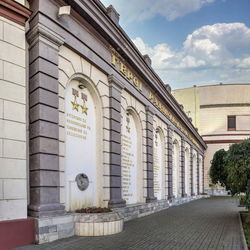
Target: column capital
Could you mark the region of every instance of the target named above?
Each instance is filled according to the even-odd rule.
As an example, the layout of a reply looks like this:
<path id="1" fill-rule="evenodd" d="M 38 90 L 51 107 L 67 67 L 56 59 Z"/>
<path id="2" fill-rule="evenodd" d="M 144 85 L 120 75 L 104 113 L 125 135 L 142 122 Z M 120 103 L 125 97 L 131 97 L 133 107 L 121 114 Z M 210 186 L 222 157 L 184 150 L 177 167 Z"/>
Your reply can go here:
<path id="1" fill-rule="evenodd" d="M 171 124 L 168 125 L 168 130 L 174 131 L 174 126 Z"/>
<path id="2" fill-rule="evenodd" d="M 31 48 L 39 42 L 42 42 L 58 50 L 60 46 L 64 44 L 65 39 L 64 38 L 42 24 L 41 23 L 37 23 L 35 26 L 28 31 L 26 36 Z"/>
<path id="3" fill-rule="evenodd" d="M 114 87 L 118 90 L 121 91 L 123 90 L 125 86 L 123 82 L 118 79 L 117 77 L 112 74 L 108 76 L 108 81 L 110 85 L 110 87 Z"/>
<path id="4" fill-rule="evenodd" d="M 146 113 L 153 116 L 155 115 L 155 111 L 154 108 L 148 105 L 146 107 Z"/>
<path id="5" fill-rule="evenodd" d="M 182 142 L 186 142 L 185 137 L 183 136 L 181 136 L 181 140 Z"/>
<path id="6" fill-rule="evenodd" d="M 29 9 L 24 6 L 13 0 L 1 0 L 0 3 L 0 16 L 2 16 L 20 25 L 25 26 L 26 21 L 28 20 L 32 13 Z"/>

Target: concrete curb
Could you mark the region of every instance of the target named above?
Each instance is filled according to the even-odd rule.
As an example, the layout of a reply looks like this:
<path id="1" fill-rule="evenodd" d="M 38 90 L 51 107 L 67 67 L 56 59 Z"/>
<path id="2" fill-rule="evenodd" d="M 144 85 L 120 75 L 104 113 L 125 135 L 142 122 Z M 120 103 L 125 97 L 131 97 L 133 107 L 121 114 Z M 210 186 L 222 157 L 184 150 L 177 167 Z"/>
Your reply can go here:
<path id="1" fill-rule="evenodd" d="M 245 236 L 243 227 L 241 218 L 240 213 L 239 211 L 238 216 L 240 226 L 241 238 L 242 238 L 243 248 L 244 250 L 248 250 L 248 246 L 247 245 Z"/>

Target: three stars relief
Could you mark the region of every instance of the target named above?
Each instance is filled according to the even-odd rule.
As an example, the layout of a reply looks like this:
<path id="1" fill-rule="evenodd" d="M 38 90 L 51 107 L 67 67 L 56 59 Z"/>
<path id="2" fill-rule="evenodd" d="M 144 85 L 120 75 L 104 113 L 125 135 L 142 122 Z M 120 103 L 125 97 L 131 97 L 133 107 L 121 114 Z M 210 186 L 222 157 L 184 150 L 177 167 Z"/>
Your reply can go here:
<path id="1" fill-rule="evenodd" d="M 83 103 L 82 105 L 78 104 L 77 99 L 79 96 L 79 91 L 75 89 L 72 89 L 72 95 L 74 96 L 74 100 L 72 101 L 71 102 L 72 106 L 72 110 L 77 110 L 75 111 L 79 112 L 79 107 L 81 108 L 82 114 L 83 114 L 87 115 L 88 113 L 88 109 L 86 105 L 87 97 L 87 95 L 83 93 L 81 93 L 81 98 Z"/>
<path id="2" fill-rule="evenodd" d="M 130 121 L 129 114 L 127 114 L 126 123 L 127 121 L 126 129 L 129 134 L 131 130 L 131 129 L 129 125 Z"/>

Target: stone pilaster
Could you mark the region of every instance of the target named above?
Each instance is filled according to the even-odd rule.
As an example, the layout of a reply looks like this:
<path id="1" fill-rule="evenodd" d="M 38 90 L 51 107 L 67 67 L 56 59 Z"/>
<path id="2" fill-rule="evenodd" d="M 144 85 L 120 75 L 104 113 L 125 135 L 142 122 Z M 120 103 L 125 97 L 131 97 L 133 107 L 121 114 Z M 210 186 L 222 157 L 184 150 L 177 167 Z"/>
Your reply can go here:
<path id="1" fill-rule="evenodd" d="M 154 197 L 154 185 L 153 162 L 153 119 L 154 113 L 152 108 L 148 106 L 146 108 L 146 138 L 147 158 L 147 162 L 146 160 L 147 168 L 147 193 L 146 202 L 152 202 L 156 200 L 156 197 Z"/>
<path id="2" fill-rule="evenodd" d="M 199 159 L 199 155 L 197 155 L 197 193 L 199 196 L 200 192 L 200 188 L 199 190 L 200 186 L 200 171 L 199 170 L 200 166 L 199 162 L 200 164 Z"/>
<path id="3" fill-rule="evenodd" d="M 205 190 L 204 192 L 204 177 L 205 179 L 204 172 L 204 156 L 202 156 L 202 192 L 204 195 Z"/>
<path id="4" fill-rule="evenodd" d="M 166 140 L 164 140 L 164 166 L 163 166 L 165 169 L 164 174 L 165 172 L 164 181 L 164 185 L 165 191 L 164 189 L 165 193 L 164 191 L 165 196 L 164 194 L 164 199 L 168 199 L 168 170 L 167 172 L 168 168 L 168 130 L 166 127 L 164 130 L 164 138 L 165 136 Z"/>
<path id="5" fill-rule="evenodd" d="M 181 149 L 180 154 L 181 160 L 180 164 L 181 170 L 181 189 L 182 197 L 186 197 L 185 188 L 185 142 L 183 136 L 181 139 Z"/>
<path id="6" fill-rule="evenodd" d="M 63 38 L 46 27 L 38 23 L 27 33 L 27 37 L 29 44 L 29 94 L 30 98 L 29 102 L 30 144 L 30 203 L 28 208 L 30 216 L 40 217 L 43 216 L 51 216 L 64 213 L 64 206 L 60 204 L 59 189 L 60 184 L 59 173 L 59 116 L 58 105 L 59 101 L 58 92 L 58 56 L 59 48 L 64 42 Z"/>
<path id="7" fill-rule="evenodd" d="M 192 197 L 194 195 L 193 184 L 193 175 L 194 177 L 193 168 L 193 148 L 191 145 L 190 152 L 190 177 L 191 175 L 190 181 L 191 193 Z"/>
<path id="8" fill-rule="evenodd" d="M 121 94 L 124 87 L 121 81 L 119 81 L 115 76 L 111 75 L 108 78 L 109 82 L 110 106 L 110 196 L 109 207 L 122 207 L 126 205 L 126 201 L 122 199 L 122 184 L 121 180 L 122 176 L 121 165 Z"/>
<path id="9" fill-rule="evenodd" d="M 173 198 L 173 129 L 170 125 L 168 128 L 168 200 L 172 200 Z"/>

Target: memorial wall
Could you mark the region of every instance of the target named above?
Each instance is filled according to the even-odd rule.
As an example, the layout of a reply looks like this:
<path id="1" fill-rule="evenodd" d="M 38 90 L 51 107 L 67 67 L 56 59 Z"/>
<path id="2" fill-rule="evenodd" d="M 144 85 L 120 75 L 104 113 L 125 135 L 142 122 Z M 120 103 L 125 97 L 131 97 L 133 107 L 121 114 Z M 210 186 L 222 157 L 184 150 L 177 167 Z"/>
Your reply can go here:
<path id="1" fill-rule="evenodd" d="M 173 198 L 179 199 L 185 195 L 191 195 L 190 176 L 192 172 L 192 187 L 194 194 L 198 194 L 198 171 L 202 176 L 202 169 L 197 170 L 197 159 L 196 152 L 193 158 L 192 171 L 189 158 L 190 150 L 184 156 L 181 147 L 183 138 L 182 133 L 187 136 L 191 143 L 196 140 L 184 127 L 174 113 L 157 97 L 157 92 L 153 94 L 151 89 L 128 64 L 112 47 L 110 51 L 110 62 L 113 68 L 117 69 L 120 75 L 125 77 L 123 85 L 129 84 L 138 94 L 131 93 L 126 87 L 120 88 L 119 97 L 115 108 L 122 111 L 117 114 L 120 118 L 120 133 L 110 134 L 113 115 L 110 111 L 110 82 L 107 75 L 85 59 L 68 48 L 63 46 L 59 49 L 59 80 L 60 86 L 59 91 L 60 115 L 59 124 L 60 128 L 59 132 L 60 144 L 59 150 L 60 162 L 60 201 L 65 207 L 67 211 L 73 211 L 82 207 L 97 206 L 106 206 L 110 203 L 111 181 L 110 165 L 111 161 L 121 162 L 115 167 L 120 169 L 120 198 L 127 204 L 133 204 L 141 202 L 146 202 L 148 193 L 148 151 L 147 116 L 146 105 L 140 100 L 140 95 L 147 97 L 150 102 L 152 101 L 156 109 L 152 117 L 152 132 L 150 132 L 150 140 L 152 140 L 152 182 L 153 198 L 159 200 L 167 200 L 170 195 L 169 190 L 171 185 Z M 171 153 L 172 163 L 172 172 L 171 177 L 169 169 L 168 132 L 171 122 L 174 129 L 172 140 L 173 148 Z M 115 161 L 111 155 L 111 137 L 116 137 L 119 143 L 114 145 L 121 148 L 115 155 Z M 186 159 L 182 165 L 181 158 Z M 185 142 L 189 149 L 191 145 Z M 169 179 L 173 178 L 171 183 Z"/>
<path id="2" fill-rule="evenodd" d="M 4 72 L 0 72 L 0 77 L 3 82 L 0 93 L 0 125 L 0 159 L 3 170 L 0 179 L 0 220 L 27 218 L 27 213 L 33 219 L 27 219 L 24 224 L 29 224 L 31 238 L 36 231 L 36 240 L 40 243 L 74 235 L 74 212 L 78 209 L 89 207 L 108 207 L 118 210 L 130 219 L 166 208 L 171 204 L 177 204 L 198 198 L 203 191 L 203 159 L 206 145 L 186 115 L 182 108 L 174 98 L 168 85 L 164 84 L 152 68 L 150 57 L 141 54 L 119 25 L 119 15 L 112 6 L 105 8 L 99 0 L 72 1 L 68 0 L 31 0 L 27 2 L 27 8 L 11 0 L 4 0 L 0 5 L 0 10 L 7 8 L 9 12 L 7 19 L 0 16 L 0 22 L 4 28 L 1 32 L 10 32 L 10 36 L 2 36 L 1 43 L 4 49 L 0 59 Z M 135 214 L 128 216 L 129 207 L 134 207 Z M 4 171 L 8 169 L 15 170 L 18 165 L 19 171 Z M 13 39 L 17 33 L 20 39 Z M 14 112 L 7 112 L 7 107 Z M 11 51 L 16 53 L 5 53 Z"/>
<path id="3" fill-rule="evenodd" d="M 69 15 L 57 17 L 58 9 L 62 2 L 44 0 L 42 5 L 36 5 L 33 0 L 30 7 L 36 16 L 30 23 L 30 30 L 27 35 L 30 46 L 31 67 L 30 84 L 42 101 L 30 115 L 45 125 L 36 128 L 34 135 L 40 146 L 32 151 L 40 161 L 31 161 L 30 168 L 36 168 L 37 177 L 31 185 L 29 215 L 36 216 L 62 214 L 66 211 L 74 211 L 82 207 L 97 206 L 117 208 L 132 204 L 153 202 L 159 200 L 169 201 L 180 200 L 193 193 L 192 188 L 198 193 L 198 179 L 203 173 L 203 165 L 197 166 L 197 155 L 202 157 L 206 146 L 181 107 L 173 97 L 169 89 L 152 69 L 148 56 L 141 55 L 119 26 L 119 17 L 112 7 L 106 8 L 98 1 L 81 1 L 72 6 Z M 40 62 L 33 65 L 33 57 Z"/>

